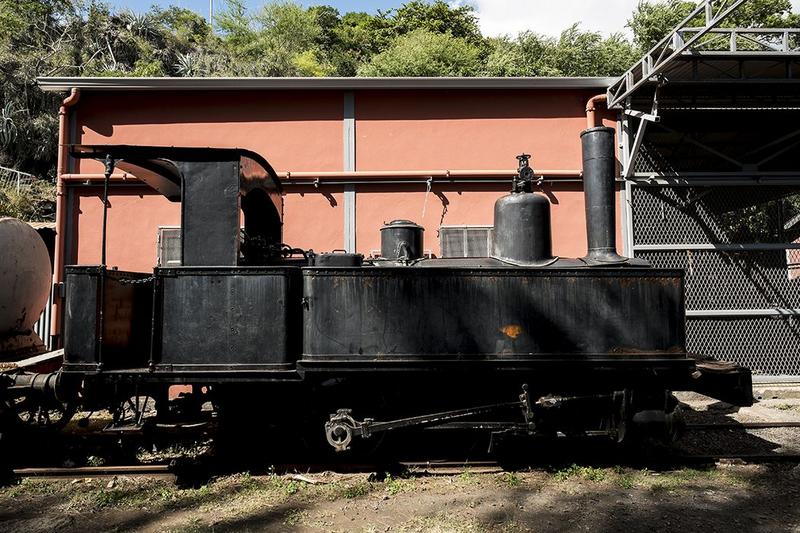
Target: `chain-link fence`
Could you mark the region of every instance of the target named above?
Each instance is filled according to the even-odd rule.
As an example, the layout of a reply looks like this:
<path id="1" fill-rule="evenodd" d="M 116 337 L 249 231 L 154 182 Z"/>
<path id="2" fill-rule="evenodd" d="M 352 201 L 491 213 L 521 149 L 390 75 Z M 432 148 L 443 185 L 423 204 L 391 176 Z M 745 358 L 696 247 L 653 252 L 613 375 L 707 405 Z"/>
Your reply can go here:
<path id="1" fill-rule="evenodd" d="M 686 273 L 687 340 L 689 351 L 739 363 L 751 368 L 755 374 L 778 376 L 800 376 L 800 186 L 751 185 L 747 186 L 701 187 L 632 186 L 632 232 L 635 256 L 649 260 L 655 267 L 683 269 Z"/>

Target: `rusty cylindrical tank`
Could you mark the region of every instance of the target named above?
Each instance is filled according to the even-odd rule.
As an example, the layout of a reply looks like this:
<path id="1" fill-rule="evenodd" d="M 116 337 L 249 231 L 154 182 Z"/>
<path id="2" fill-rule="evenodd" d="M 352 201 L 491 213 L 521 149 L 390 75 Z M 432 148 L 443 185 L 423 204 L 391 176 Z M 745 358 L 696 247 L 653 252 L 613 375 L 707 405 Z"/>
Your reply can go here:
<path id="1" fill-rule="evenodd" d="M 496 201 L 494 209 L 494 228 L 492 248 L 492 257 L 513 264 L 525 266 L 542 265 L 553 261 L 550 213 L 550 202 L 544 195 L 530 192 L 518 192 L 504 196 Z"/>
<path id="2" fill-rule="evenodd" d="M 424 228 L 421 226 L 409 220 L 394 220 L 385 224 L 381 229 L 381 256 L 386 259 L 395 260 L 413 260 L 421 258 L 424 252 Z"/>
<path id="3" fill-rule="evenodd" d="M 38 319 L 48 299 L 52 274 L 48 252 L 44 242 L 37 232 L 27 224 L 12 218 L 0 218 L 0 294 L 0 338 L 18 334 L 27 334 Z"/>

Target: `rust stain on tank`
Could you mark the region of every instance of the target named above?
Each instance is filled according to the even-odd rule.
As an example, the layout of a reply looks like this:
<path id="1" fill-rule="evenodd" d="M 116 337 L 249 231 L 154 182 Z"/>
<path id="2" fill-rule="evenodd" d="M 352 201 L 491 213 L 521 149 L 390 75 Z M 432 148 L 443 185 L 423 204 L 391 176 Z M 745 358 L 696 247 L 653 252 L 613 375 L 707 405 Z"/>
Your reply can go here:
<path id="1" fill-rule="evenodd" d="M 507 325 L 499 329 L 508 337 L 512 339 L 516 339 L 522 332 L 522 328 L 518 325 Z"/>

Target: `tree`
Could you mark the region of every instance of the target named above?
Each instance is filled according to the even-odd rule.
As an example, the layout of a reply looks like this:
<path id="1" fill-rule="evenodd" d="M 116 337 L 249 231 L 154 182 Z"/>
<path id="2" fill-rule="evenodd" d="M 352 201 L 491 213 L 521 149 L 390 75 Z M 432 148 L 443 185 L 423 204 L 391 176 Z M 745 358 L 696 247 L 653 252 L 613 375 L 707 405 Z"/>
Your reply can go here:
<path id="1" fill-rule="evenodd" d="M 373 29 L 373 16 L 362 12 L 351 12 L 342 16 L 338 25 L 334 30 L 335 39 L 328 50 L 328 56 L 336 71 L 338 76 L 355 76 L 359 66 L 365 64 L 379 51 Z"/>
<path id="2" fill-rule="evenodd" d="M 403 35 L 421 29 L 434 33 L 449 34 L 457 38 L 462 38 L 474 44 L 479 43 L 483 38 L 480 32 L 474 8 L 470 5 L 452 7 L 442 0 L 431 2 L 413 0 L 406 3 L 391 13 L 389 28 L 397 35 Z"/>
<path id="3" fill-rule="evenodd" d="M 648 51 L 689 15 L 697 7 L 697 3 L 684 0 L 670 0 L 655 2 L 641 0 L 627 24 L 634 34 L 634 43 L 642 53 Z M 748 0 L 722 22 L 721 27 L 800 27 L 800 15 L 792 13 L 791 0 Z M 700 26 L 704 23 L 702 16 L 692 22 L 692 26 Z"/>
<path id="4" fill-rule="evenodd" d="M 10 167 L 45 178 L 54 178 L 57 149 L 57 112 L 61 95 L 40 92 L 35 82 L 38 76 L 319 76 L 331 75 L 410 76 L 587 76 L 620 74 L 691 12 L 696 2 L 685 0 L 642 0 L 627 23 L 634 33 L 633 44 L 620 34 L 607 37 L 572 26 L 556 38 L 525 32 L 513 38 L 485 38 L 480 34 L 475 8 L 441 0 L 409 0 L 396 9 L 372 14 L 356 12 L 344 13 L 325 5 L 306 8 L 296 1 L 270 0 L 254 12 L 248 11 L 245 0 L 226 0 L 224 9 L 216 15 L 216 33 L 201 15 L 180 7 L 153 8 L 143 13 L 113 9 L 99 0 L 0 0 L 0 166 Z M 800 27 L 800 16 L 792 12 L 790 0 L 748 0 L 723 24 L 727 26 Z M 15 197 L 0 197 L 0 212 L 22 212 L 19 207 L 27 201 L 35 208 L 24 216 L 48 216 L 36 198 L 47 195 L 47 188 Z M 741 40 L 741 50 L 753 44 Z"/>
<path id="5" fill-rule="evenodd" d="M 227 0 L 225 10 L 217 16 L 216 23 L 222 34 L 222 44 L 225 51 L 235 61 L 213 61 L 219 54 L 207 53 L 199 58 L 204 61 L 206 75 L 294 76 L 303 75 L 327 75 L 333 70 L 324 62 L 317 41 L 323 32 L 312 10 L 307 10 L 293 2 L 275 2 L 266 4 L 253 15 L 247 13 L 243 0 Z"/>
<path id="6" fill-rule="evenodd" d="M 525 31 L 515 39 L 502 38 L 492 41 L 493 50 L 488 56 L 484 70 L 484 75 L 499 76 L 604 76 L 619 75 L 638 58 L 638 54 L 630 43 L 619 33 L 604 39 L 599 33 L 581 31 L 576 23 L 566 30 L 556 39 Z"/>
<path id="7" fill-rule="evenodd" d="M 479 49 L 465 40 L 448 34 L 438 34 L 422 29 L 418 29 L 397 38 L 387 50 L 373 57 L 369 62 L 358 69 L 358 76 L 384 76 L 388 77 L 405 76 L 474 76 L 480 72 Z"/>

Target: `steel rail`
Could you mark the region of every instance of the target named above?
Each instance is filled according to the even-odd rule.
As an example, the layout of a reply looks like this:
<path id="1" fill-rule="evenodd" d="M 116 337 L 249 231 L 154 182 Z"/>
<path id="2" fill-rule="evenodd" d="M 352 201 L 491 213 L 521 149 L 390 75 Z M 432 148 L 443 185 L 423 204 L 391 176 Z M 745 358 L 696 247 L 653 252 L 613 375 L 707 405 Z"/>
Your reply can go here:
<path id="1" fill-rule="evenodd" d="M 38 467 L 13 469 L 13 474 L 18 477 L 41 478 L 87 478 L 133 476 L 142 476 L 166 478 L 173 478 L 177 477 L 169 465 L 130 465 L 126 466 L 71 467 Z"/>
<path id="2" fill-rule="evenodd" d="M 686 430 L 736 430 L 759 429 L 782 428 L 800 428 L 800 421 L 779 421 L 777 422 L 740 422 L 718 423 L 695 423 L 686 425 Z"/>

